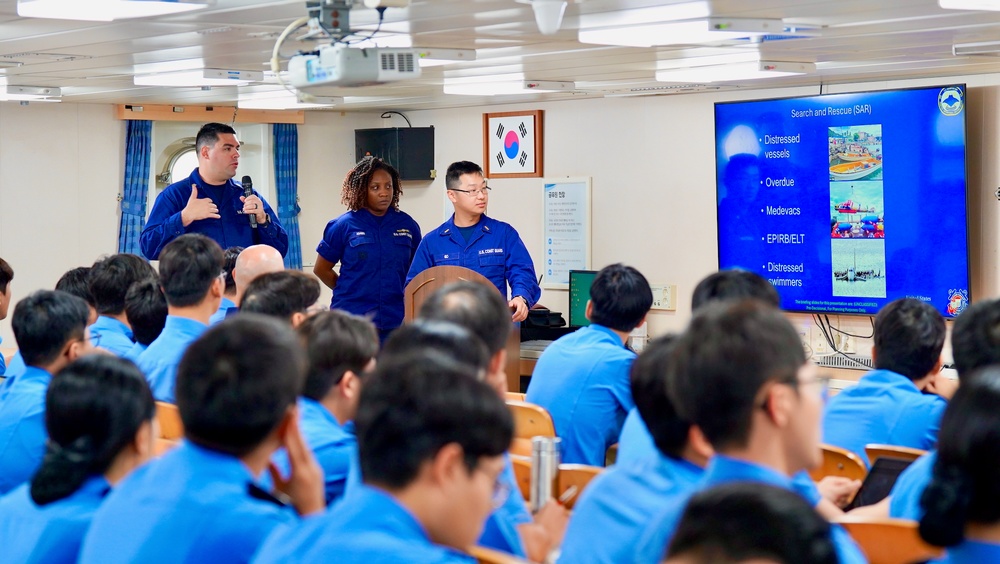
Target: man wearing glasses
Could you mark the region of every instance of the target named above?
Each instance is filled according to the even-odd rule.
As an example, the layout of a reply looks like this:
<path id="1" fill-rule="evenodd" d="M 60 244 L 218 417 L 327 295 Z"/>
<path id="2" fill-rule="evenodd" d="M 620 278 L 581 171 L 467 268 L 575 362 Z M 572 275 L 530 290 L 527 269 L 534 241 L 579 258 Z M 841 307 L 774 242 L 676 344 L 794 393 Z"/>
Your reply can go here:
<path id="1" fill-rule="evenodd" d="M 509 307 L 513 310 L 512 320 L 517 323 L 526 319 L 529 308 L 541 297 L 531 257 L 517 232 L 511 225 L 485 216 L 490 189 L 479 165 L 466 160 L 449 165 L 445 179 L 448 197 L 454 206 L 454 214 L 450 219 L 422 239 L 417 249 L 406 278 L 406 284 L 423 271 L 434 266 L 449 265 L 460 266 L 474 270 L 489 279 L 506 300 L 508 283 L 510 287 Z"/>

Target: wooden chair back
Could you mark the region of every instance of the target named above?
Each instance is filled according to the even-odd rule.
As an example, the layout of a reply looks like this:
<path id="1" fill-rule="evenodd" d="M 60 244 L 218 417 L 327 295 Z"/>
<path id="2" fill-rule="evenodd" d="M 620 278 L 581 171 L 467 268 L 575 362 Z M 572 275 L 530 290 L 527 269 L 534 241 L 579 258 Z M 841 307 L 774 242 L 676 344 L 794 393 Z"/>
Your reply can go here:
<path id="1" fill-rule="evenodd" d="M 508 401 L 516 401 L 525 402 L 526 393 L 513 392 L 509 391 L 505 393 L 505 399 Z"/>
<path id="2" fill-rule="evenodd" d="M 486 277 L 470 269 L 458 266 L 437 266 L 425 270 L 413 278 L 404 290 L 404 323 L 414 320 L 424 301 L 438 289 L 452 282 L 460 281 L 469 281 L 486 285 L 492 288 L 496 288 Z M 508 390 L 520 392 L 520 336 L 512 321 L 506 347 L 507 353 L 507 363 L 505 367 L 507 378 Z"/>
<path id="3" fill-rule="evenodd" d="M 554 424 L 550 415 L 545 409 L 540 406 L 526 402 L 513 400 L 507 400 L 507 404 L 514 418 L 515 430 L 515 437 L 509 450 L 513 454 L 531 457 L 531 438 L 537 436 L 556 437 Z"/>
<path id="4" fill-rule="evenodd" d="M 161 456 L 178 445 L 179 441 L 160 438 L 154 438 L 154 456 L 157 457 Z"/>
<path id="5" fill-rule="evenodd" d="M 529 500 L 530 496 L 531 476 L 531 463 L 530 458 L 520 456 L 512 455 L 511 459 L 517 486 L 525 500 Z"/>
<path id="6" fill-rule="evenodd" d="M 927 451 L 919 449 L 900 446 L 877 444 L 867 444 L 865 450 L 870 464 L 874 464 L 875 460 L 881 457 L 886 457 L 906 460 L 911 462 L 924 455 Z"/>
<path id="7" fill-rule="evenodd" d="M 159 426 L 159 438 L 175 441 L 180 440 L 183 436 L 183 425 L 176 405 L 164 402 L 156 401 L 156 416 Z"/>
<path id="8" fill-rule="evenodd" d="M 572 509 L 577 501 L 591 481 L 605 469 L 601 467 L 578 464 L 560 464 L 557 480 L 556 493 L 555 498 L 562 499 L 563 495 L 572 487 L 576 488 L 575 494 L 564 502 L 566 509 Z"/>
<path id="9" fill-rule="evenodd" d="M 863 480 L 867 473 L 867 468 L 862 460 L 855 454 L 845 449 L 822 443 L 822 464 L 809 472 L 813 480 L 818 481 L 827 476 L 841 476 L 851 479 Z"/>
<path id="10" fill-rule="evenodd" d="M 475 546 L 470 550 L 470 554 L 477 560 L 478 564 L 528 564 L 528 561 L 519 558 L 510 554 L 492 549 L 479 546 Z"/>
<path id="11" fill-rule="evenodd" d="M 943 549 L 928 544 L 919 537 L 917 522 L 902 519 L 868 518 L 846 515 L 836 521 L 845 528 L 866 554 L 870 564 L 908 564 L 936 559 L 942 557 Z"/>

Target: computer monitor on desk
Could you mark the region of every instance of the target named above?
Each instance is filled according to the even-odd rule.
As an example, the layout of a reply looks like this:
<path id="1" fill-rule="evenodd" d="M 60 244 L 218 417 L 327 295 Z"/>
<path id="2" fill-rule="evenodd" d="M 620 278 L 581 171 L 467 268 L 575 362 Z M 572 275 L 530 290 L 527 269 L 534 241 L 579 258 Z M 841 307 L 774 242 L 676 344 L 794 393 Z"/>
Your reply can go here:
<path id="1" fill-rule="evenodd" d="M 586 270 L 569 270 L 569 316 L 568 325 L 572 328 L 577 328 L 587 326 L 591 323 L 586 316 L 586 308 L 587 304 L 590 299 L 590 289 L 598 271 Z"/>

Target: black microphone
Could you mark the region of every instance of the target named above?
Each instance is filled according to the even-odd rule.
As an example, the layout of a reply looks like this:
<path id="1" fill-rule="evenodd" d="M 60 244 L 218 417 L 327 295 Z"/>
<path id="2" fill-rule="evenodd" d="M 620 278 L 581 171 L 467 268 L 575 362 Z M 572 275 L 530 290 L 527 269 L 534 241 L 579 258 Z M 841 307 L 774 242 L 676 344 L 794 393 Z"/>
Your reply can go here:
<path id="1" fill-rule="evenodd" d="M 242 184 L 244 192 L 244 196 L 248 197 L 253 195 L 252 178 L 248 175 L 244 175 L 242 178 Z M 250 224 L 253 229 L 257 229 L 258 225 L 255 214 L 249 214 L 249 220 Z"/>

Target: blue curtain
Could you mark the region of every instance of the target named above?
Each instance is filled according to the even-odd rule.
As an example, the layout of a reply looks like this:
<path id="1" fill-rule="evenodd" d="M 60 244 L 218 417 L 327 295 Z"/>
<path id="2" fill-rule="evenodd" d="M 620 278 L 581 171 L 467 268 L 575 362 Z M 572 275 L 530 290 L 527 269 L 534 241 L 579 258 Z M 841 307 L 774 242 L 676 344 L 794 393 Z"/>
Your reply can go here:
<path id="1" fill-rule="evenodd" d="M 131 253 L 141 255 L 139 243 L 139 238 L 145 222 L 152 149 L 151 144 L 153 122 L 148 120 L 128 120 L 127 123 L 125 170 L 121 203 L 121 218 L 119 234 L 118 251 L 122 253 Z"/>
<path id="2" fill-rule="evenodd" d="M 298 215 L 300 211 L 297 192 L 298 146 L 297 126 L 293 124 L 273 124 L 274 167 L 277 193 L 277 216 L 288 234 L 289 248 L 284 260 L 287 269 L 302 269 L 302 254 Z"/>

